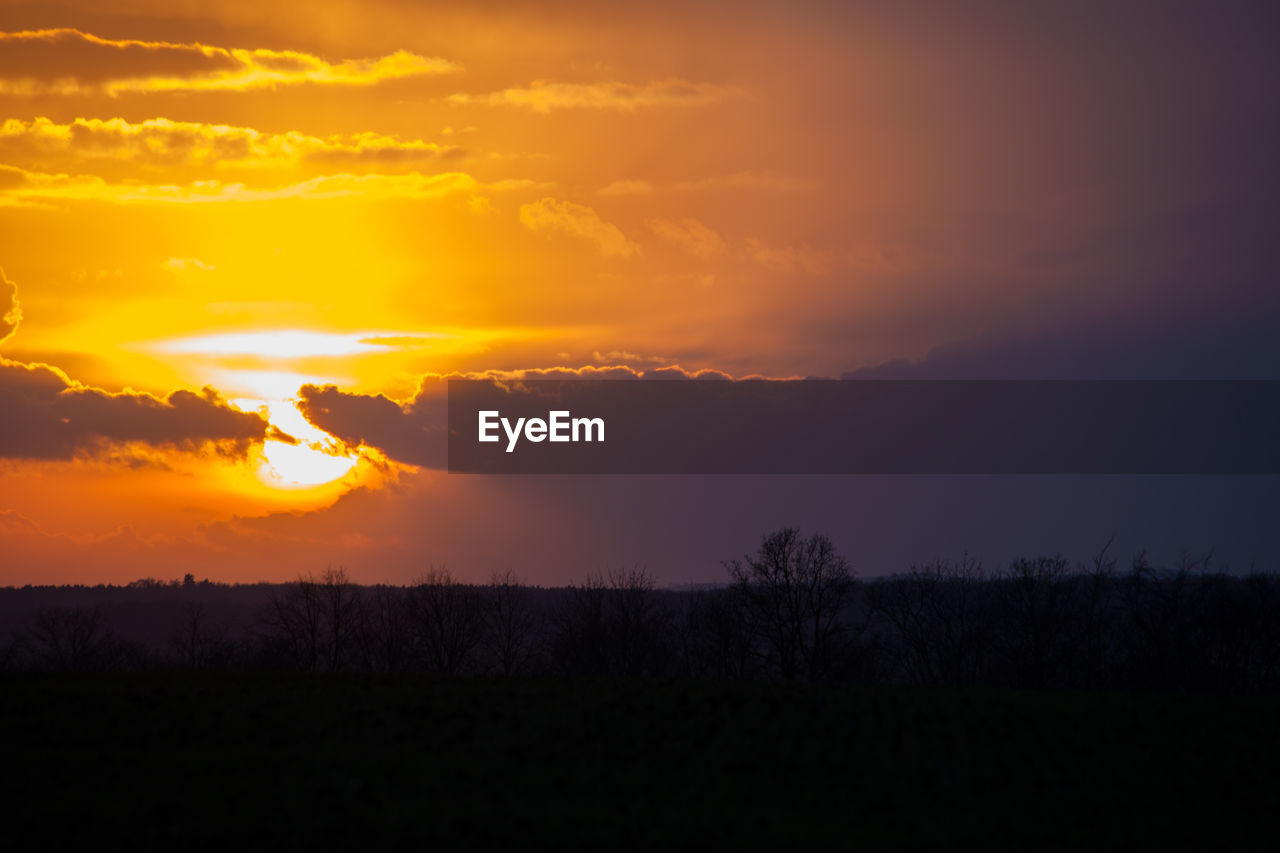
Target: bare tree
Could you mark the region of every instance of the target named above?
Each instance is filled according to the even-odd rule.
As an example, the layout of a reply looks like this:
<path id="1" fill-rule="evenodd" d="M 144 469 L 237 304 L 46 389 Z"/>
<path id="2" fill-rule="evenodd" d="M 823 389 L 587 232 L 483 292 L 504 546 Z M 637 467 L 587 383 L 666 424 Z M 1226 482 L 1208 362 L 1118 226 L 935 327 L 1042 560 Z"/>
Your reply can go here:
<path id="1" fill-rule="evenodd" d="M 684 664 L 688 675 L 695 677 L 708 676 L 716 678 L 741 679 L 751 677 L 755 673 L 756 642 L 751 630 L 749 617 L 743 610 L 743 601 L 734 589 L 703 589 L 692 592 L 686 602 L 679 628 Z"/>
<path id="2" fill-rule="evenodd" d="M 101 606 L 89 608 L 47 608 L 37 611 L 23 639 L 38 666 L 59 671 L 87 671 L 103 668 L 108 665 L 112 646 L 112 641 Z"/>
<path id="3" fill-rule="evenodd" d="M 643 566 L 610 572 L 606 600 L 605 640 L 610 672 L 624 676 L 657 675 L 665 671 L 672 617 L 660 600 L 654 577 Z"/>
<path id="4" fill-rule="evenodd" d="M 299 574 L 296 581 L 271 594 L 262 618 L 270 644 L 279 646 L 292 666 L 307 671 L 317 671 L 324 661 L 324 605 L 320 591 L 320 585 L 311 573 Z"/>
<path id="5" fill-rule="evenodd" d="M 509 570 L 503 574 L 494 573 L 484 594 L 482 615 L 483 629 L 482 641 L 489 657 L 505 676 L 513 675 L 525 665 L 532 653 L 539 620 L 530 600 L 529 590 L 521 584 L 519 577 Z"/>
<path id="6" fill-rule="evenodd" d="M 226 664 L 231 657 L 232 644 L 228 637 L 229 627 L 223 622 L 216 622 L 209 616 L 205 603 L 200 601 L 186 601 L 183 606 L 170 636 L 170 645 L 177 657 L 180 666 L 187 669 L 198 670 Z"/>
<path id="7" fill-rule="evenodd" d="M 1070 573 L 1067 560 L 1060 557 L 1033 557 L 1013 560 L 1000 580 L 999 618 L 999 650 L 1008 666 L 1005 677 L 1013 683 L 1030 686 L 1064 686 L 1068 678 L 1067 670 L 1080 648 L 1083 638 L 1077 634 L 1081 622 L 1075 618 L 1075 592 L 1078 578 Z"/>
<path id="8" fill-rule="evenodd" d="M 1245 628 L 1247 639 L 1241 657 L 1242 689 L 1247 691 L 1274 690 L 1280 682 L 1280 577 L 1255 572 L 1243 578 L 1239 592 L 1240 600 L 1233 615 L 1234 621 Z"/>
<path id="9" fill-rule="evenodd" d="M 1107 555 L 1115 537 L 1111 537 L 1092 559 L 1090 565 L 1079 567 L 1082 620 L 1079 657 L 1080 685 L 1088 687 L 1102 687 L 1106 660 L 1114 653 L 1112 632 L 1113 624 L 1111 600 L 1115 585 L 1116 560 Z"/>
<path id="10" fill-rule="evenodd" d="M 588 573 L 583 586 L 571 585 L 553 611 L 551 644 L 554 657 L 568 674 L 595 677 L 607 674 L 609 662 L 606 635 L 608 585 L 603 575 L 596 573 Z"/>
<path id="11" fill-rule="evenodd" d="M 470 662 L 482 635 L 483 626 L 479 597 L 474 589 L 456 582 L 447 569 L 431 567 L 411 589 L 409 597 L 414 628 L 421 651 L 429 668 L 442 674 L 455 675 L 463 671 Z"/>
<path id="12" fill-rule="evenodd" d="M 1154 686 L 1184 689 L 1193 686 L 1189 679 L 1204 651 L 1200 638 L 1194 636 L 1194 612 L 1202 586 L 1198 581 L 1208 567 L 1209 557 L 1196 562 L 1185 555 L 1173 571 L 1160 571 L 1148 561 L 1144 552 L 1133 557 L 1130 570 L 1122 585 L 1123 594 L 1129 619 L 1129 636 L 1125 639 L 1130 655 L 1130 676 L 1132 680 Z"/>
<path id="13" fill-rule="evenodd" d="M 913 566 L 907 574 L 876 582 L 868 592 L 871 611 L 890 626 L 893 636 L 890 646 L 896 649 L 897 669 L 906 680 L 929 684 L 971 684 L 981 679 L 986 670 L 986 651 L 990 641 L 991 613 L 989 584 L 980 562 L 966 555 L 959 561 L 935 560 L 920 566 Z"/>
<path id="14" fill-rule="evenodd" d="M 368 669 L 375 671 L 392 672 L 399 671 L 409 664 L 412 650 L 411 620 L 406 593 L 403 588 L 380 585 L 369 589 L 360 609 L 362 627 L 360 633 L 362 654 Z"/>
<path id="15" fill-rule="evenodd" d="M 325 630 L 324 647 L 327 658 L 327 666 L 330 671 L 337 671 L 345 666 L 353 653 L 360 624 L 360 613 L 361 599 L 359 587 L 352 583 L 344 568 L 340 566 L 336 569 L 329 567 L 321 577 L 318 587 L 321 609 L 321 620 Z"/>
<path id="16" fill-rule="evenodd" d="M 846 639 L 848 626 L 843 620 L 843 612 L 854 591 L 854 580 L 847 561 L 837 553 L 831 541 L 819 533 L 803 539 L 798 528 L 784 528 L 764 537 L 756 555 L 726 563 L 734 588 L 743 601 L 779 672 L 786 679 L 806 678 L 816 680 L 826 676 L 835 662 L 841 643 Z"/>
<path id="17" fill-rule="evenodd" d="M 552 650 L 561 667 L 570 674 L 593 677 L 612 675 L 634 676 L 663 674 L 670 669 L 672 617 L 657 591 L 655 579 L 645 568 L 612 571 L 608 575 L 590 572 L 581 586 L 571 585 L 552 613 Z"/>

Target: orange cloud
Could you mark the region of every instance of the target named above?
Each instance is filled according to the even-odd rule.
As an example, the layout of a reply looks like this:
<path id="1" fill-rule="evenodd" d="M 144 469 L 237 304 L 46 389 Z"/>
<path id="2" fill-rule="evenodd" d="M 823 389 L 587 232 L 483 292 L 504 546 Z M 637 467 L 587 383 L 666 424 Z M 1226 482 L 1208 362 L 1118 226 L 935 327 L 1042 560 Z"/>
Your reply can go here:
<path id="1" fill-rule="evenodd" d="M 616 226 L 601 219 L 591 207 L 547 197 L 535 202 L 522 205 L 519 212 L 519 220 L 528 230 L 536 232 L 548 231 L 565 233 L 594 242 L 603 255 L 626 257 L 638 253 L 640 248 L 628 239 Z"/>
<path id="2" fill-rule="evenodd" d="M 598 195 L 609 197 L 613 197 L 637 195 L 645 195 L 654 192 L 653 185 L 645 181 L 629 179 L 624 179 L 611 182 L 597 191 Z"/>
<path id="3" fill-rule="evenodd" d="M 782 273 L 802 273 L 814 276 L 826 274 L 834 269 L 838 260 L 834 253 L 815 249 L 807 245 L 797 247 L 768 245 L 755 238 L 747 238 L 746 249 L 749 258 L 770 271 Z"/>
<path id="4" fill-rule="evenodd" d="M 332 63 L 303 52 L 218 47 L 202 44 L 103 38 L 71 28 L 0 32 L 0 93 L 27 95 L 101 92 L 112 96 L 128 92 L 170 92 L 224 90 L 238 91 L 304 83 L 347 85 L 371 85 L 386 80 L 422 75 L 447 74 L 461 69 L 456 63 L 441 58 L 423 57 L 403 50 L 378 58 L 350 59 Z"/>
<path id="5" fill-rule="evenodd" d="M 642 108 L 669 106 L 699 106 L 721 101 L 741 93 L 737 89 L 705 83 L 693 83 L 673 78 L 641 84 L 633 84 L 615 81 L 588 84 L 580 83 L 558 83 L 538 79 L 527 88 L 510 88 L 484 95 L 456 94 L 449 96 L 448 101 L 457 104 L 480 104 L 492 106 L 515 106 L 529 109 L 536 113 L 547 114 L 556 109 L 590 109 L 632 112 Z"/>
<path id="6" fill-rule="evenodd" d="M 694 180 L 677 182 L 661 186 L 656 186 L 644 180 L 625 179 L 615 180 L 596 191 L 598 195 L 609 197 L 646 195 L 662 190 L 685 192 L 736 190 L 757 190 L 791 192 L 814 190 L 818 185 L 813 181 L 789 177 L 769 172 L 756 172 L 744 171 Z"/>
<path id="7" fill-rule="evenodd" d="M 724 254 L 726 250 L 725 242 L 717 233 L 696 219 L 686 218 L 678 220 L 657 219 L 649 221 L 649 227 L 655 234 L 700 259 L 707 260 Z"/>

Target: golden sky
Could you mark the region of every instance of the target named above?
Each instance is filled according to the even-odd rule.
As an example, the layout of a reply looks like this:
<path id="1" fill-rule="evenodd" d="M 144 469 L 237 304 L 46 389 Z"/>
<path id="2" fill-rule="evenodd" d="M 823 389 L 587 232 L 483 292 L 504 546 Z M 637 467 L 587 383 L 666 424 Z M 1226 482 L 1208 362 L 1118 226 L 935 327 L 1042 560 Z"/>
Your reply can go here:
<path id="1" fill-rule="evenodd" d="M 323 2 L 0 2 L 0 419 L 0 535 L 8 551 L 0 582 L 170 576 L 187 564 L 225 580 L 287 577 L 319 560 L 347 563 L 370 580 L 452 552 L 448 541 L 422 541 L 421 518 L 444 538 L 488 516 L 508 498 L 414 465 L 414 454 L 375 439 L 387 417 L 413 422 L 434 403 L 440 375 L 492 371 L 721 371 L 731 375 L 832 376 L 879 364 L 911 364 L 955 343 L 1088 327 L 1127 313 L 1163 321 L 1236 304 L 1204 281 L 1257 248 L 1223 211 L 1250 210 L 1270 184 L 1253 173 L 1275 133 L 1263 28 L 1186 11 L 1106 13 L 1102 4 L 1078 15 L 981 2 L 961 14 L 948 4 L 672 4 Z M 1261 285 L 1240 273 L 1240 293 Z"/>

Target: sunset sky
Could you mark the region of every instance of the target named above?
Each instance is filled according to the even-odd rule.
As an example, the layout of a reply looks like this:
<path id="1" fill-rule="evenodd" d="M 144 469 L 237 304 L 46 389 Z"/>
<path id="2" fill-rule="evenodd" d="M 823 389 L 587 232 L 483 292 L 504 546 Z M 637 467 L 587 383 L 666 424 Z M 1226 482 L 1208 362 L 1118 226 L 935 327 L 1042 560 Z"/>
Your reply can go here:
<path id="1" fill-rule="evenodd" d="M 405 582 L 435 562 L 473 580 L 510 567 L 541 583 L 643 562 L 664 582 L 709 579 L 771 527 L 790 523 L 829 531 L 867 574 L 902 570 L 905 561 L 987 548 L 995 561 L 1020 548 L 1079 549 L 1117 532 L 1141 547 L 1236 547 L 1237 558 L 1276 562 L 1274 481 L 817 478 L 483 478 L 434 470 L 401 427 L 440 402 L 444 375 L 612 375 L 715 371 L 736 377 L 1280 378 L 1277 243 L 1280 131 L 1275 8 L 1266 3 L 467 3 L 450 8 L 390 0 L 297 3 L 117 1 L 0 4 L 0 584 L 122 581 L 187 573 L 229 581 L 279 580 L 341 563 L 359 580 Z"/>

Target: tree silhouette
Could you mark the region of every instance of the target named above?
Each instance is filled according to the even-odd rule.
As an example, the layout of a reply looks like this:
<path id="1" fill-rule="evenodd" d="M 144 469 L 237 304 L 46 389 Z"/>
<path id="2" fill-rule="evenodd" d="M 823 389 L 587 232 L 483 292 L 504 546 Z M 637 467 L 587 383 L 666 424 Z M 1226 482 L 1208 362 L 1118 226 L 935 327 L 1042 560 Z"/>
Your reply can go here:
<path id="1" fill-rule="evenodd" d="M 734 589 L 699 589 L 688 595 L 679 627 L 679 635 L 685 668 L 688 675 L 695 677 L 706 676 L 725 679 L 741 679 L 751 677 L 756 671 L 756 644 L 747 614 L 743 612 L 743 601 Z"/>
<path id="2" fill-rule="evenodd" d="M 207 669 L 214 666 L 225 666 L 232 656 L 233 644 L 228 638 L 229 628 L 224 622 L 214 622 L 208 613 L 208 609 L 203 601 L 186 601 L 183 605 L 170 636 L 170 645 L 181 667 L 194 670 Z"/>
<path id="3" fill-rule="evenodd" d="M 113 644 L 101 605 L 90 608 L 67 608 L 63 607 L 45 608 L 37 611 L 23 639 L 30 650 L 36 664 L 55 671 L 79 672 L 105 668 L 110 663 L 109 659 Z"/>
<path id="4" fill-rule="evenodd" d="M 778 671 L 784 678 L 817 680 L 827 675 L 834 664 L 848 632 L 848 625 L 843 620 L 844 611 L 853 594 L 854 581 L 848 562 L 838 554 L 829 538 L 816 533 L 805 540 L 797 528 L 784 528 L 764 537 L 756 555 L 725 563 L 735 590 L 742 600 Z"/>
<path id="5" fill-rule="evenodd" d="M 666 668 L 672 628 L 670 614 L 660 599 L 655 580 L 646 568 L 636 566 L 631 569 L 612 571 L 608 579 L 605 638 L 612 672 L 625 676 L 660 675 Z"/>
<path id="6" fill-rule="evenodd" d="M 552 646 L 562 668 L 570 674 L 594 677 L 608 675 L 636 676 L 666 674 L 672 657 L 670 651 L 674 646 L 671 614 L 660 598 L 653 575 L 641 567 L 604 573 L 588 573 L 583 585 L 570 587 L 554 612 Z"/>
<path id="7" fill-rule="evenodd" d="M 504 675 L 513 675 L 525 664 L 532 653 L 539 621 L 537 612 L 531 606 L 529 589 L 521 584 L 519 577 L 512 570 L 501 574 L 494 573 L 484 594 L 482 611 L 483 631 L 482 642 L 490 659 Z"/>
<path id="8" fill-rule="evenodd" d="M 263 614 L 262 621 L 266 630 L 268 643 L 279 647 L 292 667 L 308 671 L 316 671 L 324 660 L 323 645 L 325 632 L 323 623 L 324 611 L 319 589 L 319 584 L 311 573 L 299 574 L 297 580 L 272 593 Z"/>
<path id="9" fill-rule="evenodd" d="M 552 616 L 552 635 L 551 640 L 553 655 L 560 668 L 570 675 L 597 677 L 605 674 L 608 666 L 608 654 L 606 644 L 606 612 L 608 587 L 602 574 L 588 573 L 583 585 L 570 585 L 554 610 Z"/>
<path id="10" fill-rule="evenodd" d="M 409 665 L 413 648 L 411 628 L 411 617 L 406 593 L 403 588 L 380 585 L 367 589 L 360 609 L 361 623 L 360 637 L 362 654 L 366 668 L 371 671 L 390 672 L 399 671 Z"/>
<path id="11" fill-rule="evenodd" d="M 483 627 L 479 596 L 475 590 L 457 582 L 446 568 L 431 567 L 410 590 L 409 599 L 414 629 L 426 664 L 433 671 L 448 675 L 458 675 L 471 660 L 482 635 Z"/>
<path id="12" fill-rule="evenodd" d="M 960 561 L 935 560 L 920 566 L 913 565 L 908 573 L 879 582 L 869 590 L 870 610 L 890 629 L 895 668 L 906 680 L 926 684 L 971 684 L 981 680 L 986 671 L 992 624 L 991 587 L 980 562 L 966 555 Z"/>
<path id="13" fill-rule="evenodd" d="M 345 569 L 339 565 L 338 569 L 328 568 L 321 577 L 317 590 L 322 610 L 321 620 L 325 630 L 324 647 L 327 657 L 327 666 L 330 671 L 336 671 L 344 667 L 353 653 L 360 624 L 360 613 L 361 603 L 360 588 L 353 584 Z"/>

